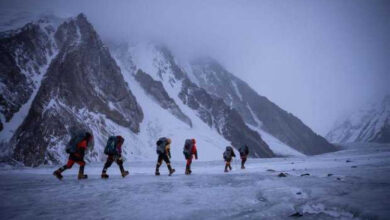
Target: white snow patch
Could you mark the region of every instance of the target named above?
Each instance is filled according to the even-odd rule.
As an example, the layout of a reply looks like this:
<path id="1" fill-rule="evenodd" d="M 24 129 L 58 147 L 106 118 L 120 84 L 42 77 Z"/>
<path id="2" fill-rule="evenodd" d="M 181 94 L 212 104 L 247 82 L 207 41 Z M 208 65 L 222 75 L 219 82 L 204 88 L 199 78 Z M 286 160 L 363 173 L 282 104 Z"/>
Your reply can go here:
<path id="1" fill-rule="evenodd" d="M 232 81 L 233 89 L 234 87 L 235 92 L 242 102 L 243 99 L 241 94 L 235 81 Z"/>

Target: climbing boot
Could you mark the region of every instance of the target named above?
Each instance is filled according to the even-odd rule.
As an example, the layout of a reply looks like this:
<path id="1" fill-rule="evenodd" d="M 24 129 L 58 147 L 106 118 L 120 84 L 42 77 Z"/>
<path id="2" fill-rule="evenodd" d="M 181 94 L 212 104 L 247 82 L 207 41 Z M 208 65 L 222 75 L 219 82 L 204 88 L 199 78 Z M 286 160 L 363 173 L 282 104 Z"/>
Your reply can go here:
<path id="1" fill-rule="evenodd" d="M 84 166 L 80 166 L 78 176 L 79 181 L 81 179 L 87 179 L 88 177 L 88 176 L 84 174 Z"/>
<path id="2" fill-rule="evenodd" d="M 191 174 L 191 172 L 189 167 L 187 164 L 185 172 L 186 176 L 187 175 Z"/>
<path id="3" fill-rule="evenodd" d="M 109 177 L 109 175 L 104 172 L 101 174 L 101 178 L 104 179 L 108 179 Z"/>
<path id="4" fill-rule="evenodd" d="M 88 175 L 78 173 L 80 174 L 78 174 L 78 178 L 79 180 L 83 179 L 87 179 L 88 177 Z"/>
<path id="5" fill-rule="evenodd" d="M 175 171 L 175 169 L 170 169 L 169 172 L 169 176 L 171 176 Z"/>
<path id="6" fill-rule="evenodd" d="M 61 173 L 62 171 L 59 169 L 53 172 L 54 177 L 55 176 L 60 180 L 62 180 L 63 177 Z"/>
<path id="7" fill-rule="evenodd" d="M 127 176 L 128 174 L 129 176 L 129 172 L 127 171 L 123 171 L 121 174 L 123 178 Z"/>
<path id="8" fill-rule="evenodd" d="M 171 176 L 175 171 L 176 170 L 172 168 L 171 165 L 167 165 L 168 167 L 169 172 L 169 176 Z"/>
<path id="9" fill-rule="evenodd" d="M 155 175 L 158 176 L 160 175 L 159 168 L 159 164 L 156 165 Z"/>

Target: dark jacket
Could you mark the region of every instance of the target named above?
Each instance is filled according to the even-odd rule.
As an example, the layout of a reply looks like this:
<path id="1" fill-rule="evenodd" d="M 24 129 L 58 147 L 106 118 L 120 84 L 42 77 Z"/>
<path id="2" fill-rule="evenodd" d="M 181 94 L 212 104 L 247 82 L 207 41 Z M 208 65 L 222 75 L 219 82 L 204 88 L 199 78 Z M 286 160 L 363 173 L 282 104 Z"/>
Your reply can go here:
<path id="1" fill-rule="evenodd" d="M 247 146 L 245 145 L 243 146 L 239 149 L 240 154 L 241 158 L 243 156 L 247 156 L 249 154 L 249 150 Z"/>

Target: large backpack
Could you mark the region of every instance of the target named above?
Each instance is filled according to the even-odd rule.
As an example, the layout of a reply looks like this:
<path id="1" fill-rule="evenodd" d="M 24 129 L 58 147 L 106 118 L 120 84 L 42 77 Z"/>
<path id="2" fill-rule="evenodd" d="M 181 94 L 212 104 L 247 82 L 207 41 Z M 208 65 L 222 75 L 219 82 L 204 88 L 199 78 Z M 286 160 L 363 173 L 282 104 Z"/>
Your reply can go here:
<path id="1" fill-rule="evenodd" d="M 183 153 L 185 157 L 185 159 L 189 159 L 191 157 L 193 145 L 193 141 L 191 139 L 187 139 L 185 142 L 184 148 L 183 149 Z"/>
<path id="2" fill-rule="evenodd" d="M 248 146 L 245 145 L 243 146 L 239 149 L 240 155 L 246 155 L 248 151 Z"/>
<path id="3" fill-rule="evenodd" d="M 165 152 L 165 148 L 167 144 L 168 140 L 167 142 L 167 138 L 163 137 L 161 138 L 156 142 L 156 147 L 157 145 L 156 150 L 157 154 L 164 154 Z"/>
<path id="4" fill-rule="evenodd" d="M 76 153 L 77 151 L 77 144 L 82 141 L 85 137 L 85 132 L 77 132 L 73 134 L 72 134 L 71 138 L 66 147 L 66 153 L 70 154 L 72 153 Z"/>
<path id="5" fill-rule="evenodd" d="M 223 154 L 224 159 L 230 159 L 232 156 L 232 151 L 233 151 L 232 147 L 230 147 L 228 146 Z"/>
<path id="6" fill-rule="evenodd" d="M 117 154 L 117 147 L 116 149 L 117 141 L 117 137 L 115 136 L 110 136 L 105 147 L 104 152 L 107 155 L 113 155 Z"/>

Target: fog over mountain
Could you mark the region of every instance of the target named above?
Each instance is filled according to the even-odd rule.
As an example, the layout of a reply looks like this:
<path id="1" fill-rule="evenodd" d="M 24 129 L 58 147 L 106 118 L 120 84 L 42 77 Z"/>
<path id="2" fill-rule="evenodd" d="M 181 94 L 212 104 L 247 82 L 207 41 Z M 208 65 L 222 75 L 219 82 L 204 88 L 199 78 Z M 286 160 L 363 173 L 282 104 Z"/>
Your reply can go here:
<path id="1" fill-rule="evenodd" d="M 207 55 L 216 59 L 230 71 L 245 81 L 260 94 L 269 98 L 281 107 L 297 116 L 315 131 L 323 135 L 327 133 L 337 118 L 350 111 L 374 99 L 381 99 L 385 93 L 390 93 L 390 64 L 388 60 L 390 53 L 390 21 L 389 17 L 390 5 L 388 1 L 346 1 L 221 1 L 85 1 L 0 1 L 0 26 L 2 30 L 24 25 L 29 19 L 34 18 L 43 13 L 50 13 L 65 18 L 74 16 L 81 12 L 85 13 L 105 42 L 133 42 L 149 40 L 167 45 L 179 57 L 195 57 Z M 11 18 L 17 14 L 17 19 Z"/>
<path id="2" fill-rule="evenodd" d="M 334 0 L 274 0 L 270 1 L 228 0 L 193 1 L 185 0 L 136 1 L 78 0 L 63 1 L 55 0 L 0 0 L 0 172 L 1 218 L 7 219 L 236 219 L 389 219 L 390 177 L 390 66 L 390 1 Z"/>

